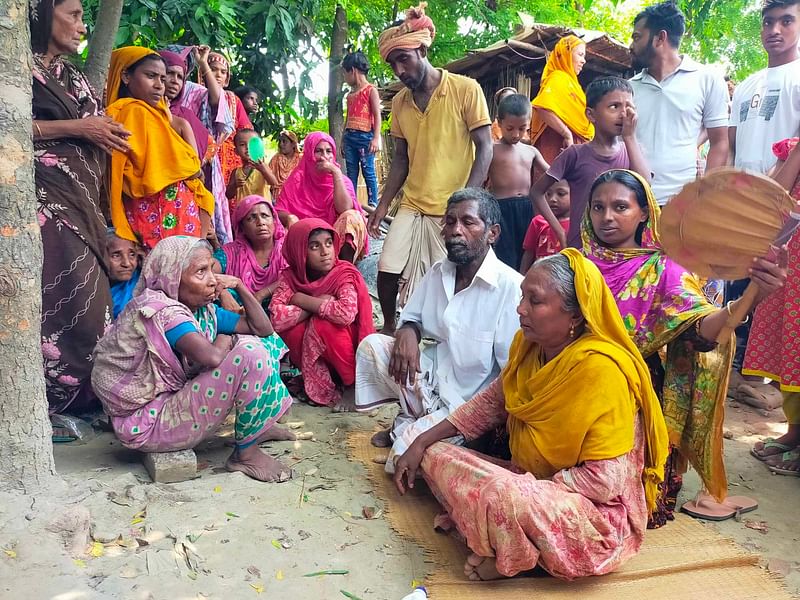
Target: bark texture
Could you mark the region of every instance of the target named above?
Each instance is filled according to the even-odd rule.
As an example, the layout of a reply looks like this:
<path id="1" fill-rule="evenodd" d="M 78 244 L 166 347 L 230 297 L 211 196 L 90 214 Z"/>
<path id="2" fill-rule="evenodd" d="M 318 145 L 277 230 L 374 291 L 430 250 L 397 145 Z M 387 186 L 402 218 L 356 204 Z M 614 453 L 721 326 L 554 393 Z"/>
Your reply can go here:
<path id="1" fill-rule="evenodd" d="M 337 3 L 331 38 L 331 46 L 329 66 L 328 116 L 329 120 L 329 134 L 337 141 L 338 157 L 339 161 L 342 165 L 343 150 L 341 142 L 344 124 L 343 99 L 342 91 L 344 80 L 341 64 L 344 54 L 344 49 L 347 39 L 348 24 L 346 10 Z"/>
<path id="2" fill-rule="evenodd" d="M 109 66 L 111 53 L 114 48 L 124 0 L 100 0 L 98 12 L 90 42 L 84 72 L 93 88 L 101 94 L 104 89 Z"/>
<path id="3" fill-rule="evenodd" d="M 1 0 L 0 5 L 0 490 L 39 491 L 56 481 L 46 397 L 40 341 L 42 248 L 36 210 L 33 160 L 31 108 L 32 102 L 32 62 L 29 33 L 27 0 Z"/>

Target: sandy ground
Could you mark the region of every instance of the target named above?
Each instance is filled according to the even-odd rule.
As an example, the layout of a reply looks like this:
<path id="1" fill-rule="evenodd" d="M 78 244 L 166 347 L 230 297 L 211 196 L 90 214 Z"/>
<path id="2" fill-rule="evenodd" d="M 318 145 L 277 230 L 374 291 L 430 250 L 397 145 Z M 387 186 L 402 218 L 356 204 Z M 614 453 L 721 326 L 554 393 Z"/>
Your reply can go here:
<path id="1" fill-rule="evenodd" d="M 390 422 L 393 412 L 390 408 L 371 415 L 334 415 L 327 410 L 295 404 L 290 420 L 306 422 L 300 431 L 314 431 L 315 441 L 268 443 L 266 450 L 294 468 L 296 478 L 281 484 L 262 484 L 222 469 L 229 450 L 220 436 L 198 447 L 199 478 L 173 485 L 152 484 L 136 453 L 125 449 L 107 432 L 84 444 L 57 445 L 55 451 L 57 468 L 67 485 L 47 498 L 36 499 L 0 494 L 0 598 L 75 600 L 116 598 L 141 600 L 226 598 L 241 599 L 332 600 L 345 598 L 341 589 L 362 600 L 398 600 L 410 591 L 413 582 L 425 580 L 426 567 L 419 548 L 393 534 L 361 466 L 347 461 L 345 439 L 349 429 L 373 430 Z M 707 524 L 761 556 L 763 566 L 786 577 L 788 588 L 800 598 L 800 530 L 796 508 L 800 499 L 800 478 L 774 476 L 748 452 L 757 439 L 785 431 L 781 410 L 765 413 L 733 403 L 727 407 L 725 452 L 731 494 L 757 497 L 761 507 L 738 521 Z M 379 241 L 360 267 L 374 289 L 376 255 L 381 251 Z M 700 484 L 692 472 L 686 478 L 681 501 L 693 498 Z M 344 570 L 348 574 L 304 576 L 327 569 Z"/>
<path id="2" fill-rule="evenodd" d="M 389 409 L 371 416 L 333 415 L 325 410 L 295 405 L 291 419 L 306 422 L 302 430 L 315 432 L 316 441 L 269 443 L 265 448 L 295 469 L 296 478 L 283 484 L 264 484 L 221 470 L 228 453 L 224 435 L 202 445 L 197 453 L 201 467 L 199 479 L 167 486 L 151 483 L 136 454 L 123 448 L 111 434 L 101 434 L 87 444 L 58 445 L 55 452 L 58 470 L 70 487 L 64 494 L 73 502 L 54 512 L 46 500 L 30 506 L 8 496 L 0 499 L 0 598 L 76 600 L 98 598 L 165 599 L 239 598 L 342 599 L 342 589 L 364 600 L 400 600 L 415 580 L 424 581 L 426 569 L 418 548 L 392 533 L 361 467 L 347 460 L 344 442 L 348 429 L 373 429 L 392 415 Z M 726 428 L 734 437 L 725 443 L 731 493 L 757 496 L 761 507 L 741 520 L 709 525 L 763 557 L 763 565 L 786 576 L 788 587 L 796 594 L 800 593 L 800 528 L 789 506 L 796 506 L 800 493 L 800 479 L 775 476 L 748 454 L 749 445 L 762 435 L 783 430 L 777 415 L 764 416 L 747 407 L 729 406 Z M 89 554 L 70 556 L 65 544 L 71 537 L 63 528 L 47 531 L 55 517 L 65 514 L 78 522 L 77 529 L 92 532 L 81 548 L 90 548 Z M 685 499 L 691 498 L 699 487 L 696 476 L 687 476 Z M 348 574 L 307 577 L 303 575 L 326 569 L 348 570 Z"/>

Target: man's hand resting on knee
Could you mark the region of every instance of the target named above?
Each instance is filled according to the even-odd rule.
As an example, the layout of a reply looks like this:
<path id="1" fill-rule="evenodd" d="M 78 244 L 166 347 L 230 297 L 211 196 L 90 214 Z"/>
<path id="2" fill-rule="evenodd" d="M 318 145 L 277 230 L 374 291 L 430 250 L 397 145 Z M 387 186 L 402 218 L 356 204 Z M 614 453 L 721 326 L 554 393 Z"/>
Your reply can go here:
<path id="1" fill-rule="evenodd" d="M 420 352 L 419 345 L 421 336 L 416 325 L 408 322 L 395 332 L 395 340 L 388 370 L 391 377 L 401 385 L 413 385 L 420 370 Z"/>

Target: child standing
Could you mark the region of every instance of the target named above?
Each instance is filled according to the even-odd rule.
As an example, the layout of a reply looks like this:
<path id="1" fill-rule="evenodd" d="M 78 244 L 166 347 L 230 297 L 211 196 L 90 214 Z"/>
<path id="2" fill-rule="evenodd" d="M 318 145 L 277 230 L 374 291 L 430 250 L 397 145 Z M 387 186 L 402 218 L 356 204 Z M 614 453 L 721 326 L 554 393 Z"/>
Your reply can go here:
<path id="1" fill-rule="evenodd" d="M 587 116 L 595 127 L 595 136 L 589 143 L 570 146 L 559 155 L 544 175 L 538 179 L 530 191 L 530 198 L 537 213 L 543 216 L 555 233 L 562 247 L 581 248 L 580 225 L 588 204 L 591 186 L 599 175 L 611 169 L 629 169 L 636 172 L 649 181 L 651 173 L 635 136 L 637 117 L 633 103 L 633 90 L 629 82 L 616 76 L 594 80 L 586 89 Z M 569 232 L 565 232 L 548 204 L 545 194 L 554 184 L 562 179 L 568 182 L 570 190 Z"/>
<path id="2" fill-rule="evenodd" d="M 378 202 L 378 187 L 375 166 L 375 154 L 381 150 L 381 108 L 380 99 L 377 89 L 368 82 L 366 75 L 369 69 L 369 64 L 364 54 L 360 51 L 347 54 L 342 61 L 345 82 L 350 86 L 351 90 L 347 97 L 347 116 L 343 138 L 343 145 L 347 174 L 353 184 L 354 189 L 358 190 L 359 165 L 367 187 L 369 206 L 376 207 Z"/>
<path id="3" fill-rule="evenodd" d="M 501 102 L 507 97 L 518 93 L 516 89 L 512 87 L 504 87 L 497 91 L 494 96 L 496 112 L 498 110 Z M 493 142 L 499 141 L 502 137 L 502 131 L 497 117 L 497 115 L 492 123 L 491 133 Z"/>
<path id="4" fill-rule="evenodd" d="M 250 140 L 259 136 L 253 129 L 241 129 L 234 136 L 235 153 L 241 158 L 243 166 L 235 169 L 232 173 L 226 191 L 226 195 L 229 200 L 229 207 L 232 214 L 240 201 L 247 196 L 256 195 L 261 196 L 270 202 L 271 198 L 269 191 L 270 186 L 277 185 L 278 181 L 270 168 L 263 160 L 256 162 L 252 161 L 249 154 L 249 146 Z"/>
<path id="5" fill-rule="evenodd" d="M 558 253 L 562 248 L 555 233 L 542 215 L 536 215 L 530 224 L 523 243 L 523 253 L 520 270 L 521 274 L 526 274 L 534 262 L 538 259 Z M 569 227 L 570 197 L 570 188 L 567 180 L 561 180 L 551 186 L 546 195 L 548 205 L 564 230 L 567 231 Z"/>
<path id="6" fill-rule="evenodd" d="M 528 198 L 534 167 L 546 171 L 549 167 L 535 147 L 519 142 L 526 136 L 531 116 L 531 105 L 527 97 L 519 94 L 513 94 L 503 98 L 498 107 L 497 120 L 501 130 L 501 139 L 493 144 L 493 156 L 488 175 L 488 187 L 499 201 L 501 216 L 501 231 L 500 236 L 494 247 L 495 252 L 500 260 L 515 270 L 519 269 L 522 256 L 522 244 L 529 225 L 533 217 L 533 209 Z"/>

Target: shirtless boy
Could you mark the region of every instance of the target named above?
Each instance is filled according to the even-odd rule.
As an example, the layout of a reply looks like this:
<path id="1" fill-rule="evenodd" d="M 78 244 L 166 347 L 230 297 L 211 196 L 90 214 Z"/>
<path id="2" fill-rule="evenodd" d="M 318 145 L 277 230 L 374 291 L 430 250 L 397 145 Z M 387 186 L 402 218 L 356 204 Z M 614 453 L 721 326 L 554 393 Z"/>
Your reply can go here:
<path id="1" fill-rule="evenodd" d="M 493 157 L 489 170 L 487 187 L 499 201 L 501 212 L 501 235 L 493 248 L 499 259 L 515 270 L 519 270 L 522 256 L 522 245 L 529 225 L 533 217 L 533 209 L 528 197 L 535 167 L 545 172 L 549 167 L 535 147 L 519 142 L 527 136 L 531 115 L 531 104 L 528 98 L 518 93 L 503 98 L 498 107 L 497 120 L 501 130 L 502 138 L 493 144 Z"/>

